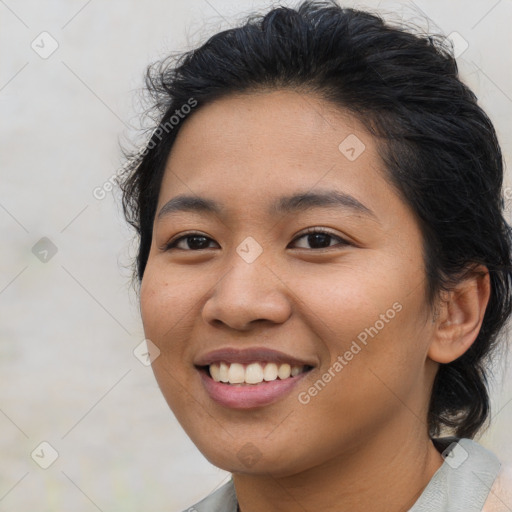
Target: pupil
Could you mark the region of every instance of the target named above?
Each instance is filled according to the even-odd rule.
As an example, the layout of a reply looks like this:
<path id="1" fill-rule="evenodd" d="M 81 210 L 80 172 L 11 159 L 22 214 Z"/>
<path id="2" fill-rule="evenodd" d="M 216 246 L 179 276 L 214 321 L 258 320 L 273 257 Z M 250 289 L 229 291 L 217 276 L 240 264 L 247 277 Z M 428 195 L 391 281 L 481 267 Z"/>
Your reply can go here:
<path id="1" fill-rule="evenodd" d="M 190 249 L 202 249 L 207 247 L 208 243 L 208 241 L 206 237 L 202 236 L 192 236 L 188 237 L 188 245 Z M 194 241 L 198 241 L 199 239 L 199 243 L 195 243 Z"/>
<path id="2" fill-rule="evenodd" d="M 329 245 L 329 241 L 330 235 L 322 233 L 314 233 L 316 234 L 312 234 L 308 235 L 308 243 L 313 247 L 319 248 L 318 247 L 319 245 L 323 247 L 328 247 Z M 323 242 L 327 242 L 325 244 L 321 243 Z"/>

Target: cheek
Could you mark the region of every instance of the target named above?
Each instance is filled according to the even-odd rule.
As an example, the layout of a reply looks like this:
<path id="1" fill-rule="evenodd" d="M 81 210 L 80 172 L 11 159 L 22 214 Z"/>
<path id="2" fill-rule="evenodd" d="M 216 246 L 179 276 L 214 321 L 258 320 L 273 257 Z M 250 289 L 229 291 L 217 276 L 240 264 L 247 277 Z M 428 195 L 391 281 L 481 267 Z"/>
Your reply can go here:
<path id="1" fill-rule="evenodd" d="M 198 403 L 188 391 L 191 375 L 195 371 L 191 364 L 183 364 L 188 361 L 187 354 L 190 336 L 198 311 L 199 298 L 201 294 L 198 288 L 170 273 L 156 262 L 149 260 L 141 283 L 140 298 L 141 314 L 146 338 L 151 340 L 160 350 L 160 354 L 151 364 L 157 382 L 165 399 L 182 424 L 186 424 L 186 420 L 195 421 L 201 414 L 201 410 L 197 411 Z"/>
<path id="2" fill-rule="evenodd" d="M 156 344 L 160 350 L 162 358 L 177 361 L 176 356 L 181 356 L 186 346 L 187 333 L 190 329 L 196 315 L 201 293 L 198 287 L 190 286 L 190 282 L 184 282 L 170 274 L 165 268 L 149 260 L 141 283 L 140 298 L 141 313 L 145 336 Z"/>
<path id="3" fill-rule="evenodd" d="M 410 290 L 404 286 L 406 282 L 412 283 L 397 266 L 388 263 L 381 257 L 379 264 L 368 258 L 363 262 L 352 264 L 348 261 L 338 265 L 300 272 L 301 278 L 297 279 L 293 274 L 288 275 L 287 285 L 299 299 L 296 304 L 302 309 L 301 314 L 304 319 L 318 321 L 312 329 L 320 328 L 323 339 L 330 340 L 336 349 L 335 339 L 339 341 L 339 348 L 343 348 L 348 339 L 356 338 L 359 334 L 376 325 L 378 331 L 388 330 L 389 326 L 395 323 L 395 318 L 403 319 L 406 315 L 401 311 L 406 301 L 410 304 L 408 310 L 417 308 L 420 304 L 413 304 L 414 297 L 407 297 Z"/>
<path id="4" fill-rule="evenodd" d="M 381 259 L 379 265 L 369 260 L 366 266 L 345 265 L 328 274 L 321 272 L 303 273 L 300 281 L 293 281 L 290 276 L 290 286 L 301 300 L 302 316 L 309 324 L 309 329 L 317 335 L 325 350 L 322 362 L 322 370 L 328 382 L 335 381 L 357 401 L 366 394 L 371 395 L 385 389 L 387 384 L 392 389 L 408 390 L 418 384 L 428 345 L 428 333 L 425 328 L 425 318 L 424 281 L 414 265 L 398 264 L 394 261 Z M 327 384 L 333 390 L 339 386 Z M 344 395 L 343 400 L 351 400 Z M 326 404 L 332 397 L 326 398 Z"/>

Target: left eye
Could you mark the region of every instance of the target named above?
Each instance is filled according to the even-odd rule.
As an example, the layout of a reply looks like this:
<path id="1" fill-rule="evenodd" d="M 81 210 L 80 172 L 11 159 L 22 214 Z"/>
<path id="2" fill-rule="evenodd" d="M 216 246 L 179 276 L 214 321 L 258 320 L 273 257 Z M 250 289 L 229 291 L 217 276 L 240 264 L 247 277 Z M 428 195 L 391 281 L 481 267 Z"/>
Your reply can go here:
<path id="1" fill-rule="evenodd" d="M 338 243 L 334 245 L 349 245 L 349 243 L 343 239 L 331 233 L 321 230 L 316 229 L 307 232 L 301 235 L 294 239 L 292 243 L 305 238 L 307 244 L 311 244 L 310 245 L 312 249 L 322 249 L 334 246 L 329 243 L 334 240 L 338 240 Z M 301 248 L 309 248 L 309 247 L 298 247 Z"/>

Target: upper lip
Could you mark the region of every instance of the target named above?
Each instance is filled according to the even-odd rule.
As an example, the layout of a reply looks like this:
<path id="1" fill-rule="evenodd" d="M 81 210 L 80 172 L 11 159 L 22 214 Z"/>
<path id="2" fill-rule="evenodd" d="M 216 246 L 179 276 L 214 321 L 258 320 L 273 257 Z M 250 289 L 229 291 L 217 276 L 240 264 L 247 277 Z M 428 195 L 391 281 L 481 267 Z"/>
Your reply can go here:
<path id="1" fill-rule="evenodd" d="M 310 360 L 303 360 L 285 353 L 263 347 L 257 347 L 241 349 L 226 347 L 209 352 L 203 355 L 198 356 L 194 361 L 195 366 L 206 366 L 211 364 L 220 362 L 248 364 L 254 362 L 264 362 L 287 363 L 293 366 L 315 366 L 315 363 Z"/>

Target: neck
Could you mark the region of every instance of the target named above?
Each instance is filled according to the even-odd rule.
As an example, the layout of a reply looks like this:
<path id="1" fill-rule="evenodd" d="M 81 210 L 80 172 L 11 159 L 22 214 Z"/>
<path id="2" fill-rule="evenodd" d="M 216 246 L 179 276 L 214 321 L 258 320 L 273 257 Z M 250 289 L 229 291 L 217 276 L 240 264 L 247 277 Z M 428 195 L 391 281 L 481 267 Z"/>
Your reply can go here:
<path id="1" fill-rule="evenodd" d="M 392 437 L 381 432 L 368 441 L 361 444 L 356 451 L 337 455 L 323 464 L 291 476 L 281 477 L 233 473 L 233 479 L 241 512 L 288 512 L 294 510 L 321 510 L 325 512 L 348 510 L 355 512 L 371 510 L 376 511 L 407 511 L 419 497 L 434 474 L 444 461 L 424 431 L 424 426 L 419 424 L 415 430 L 405 421 L 397 433 L 396 426 Z"/>

